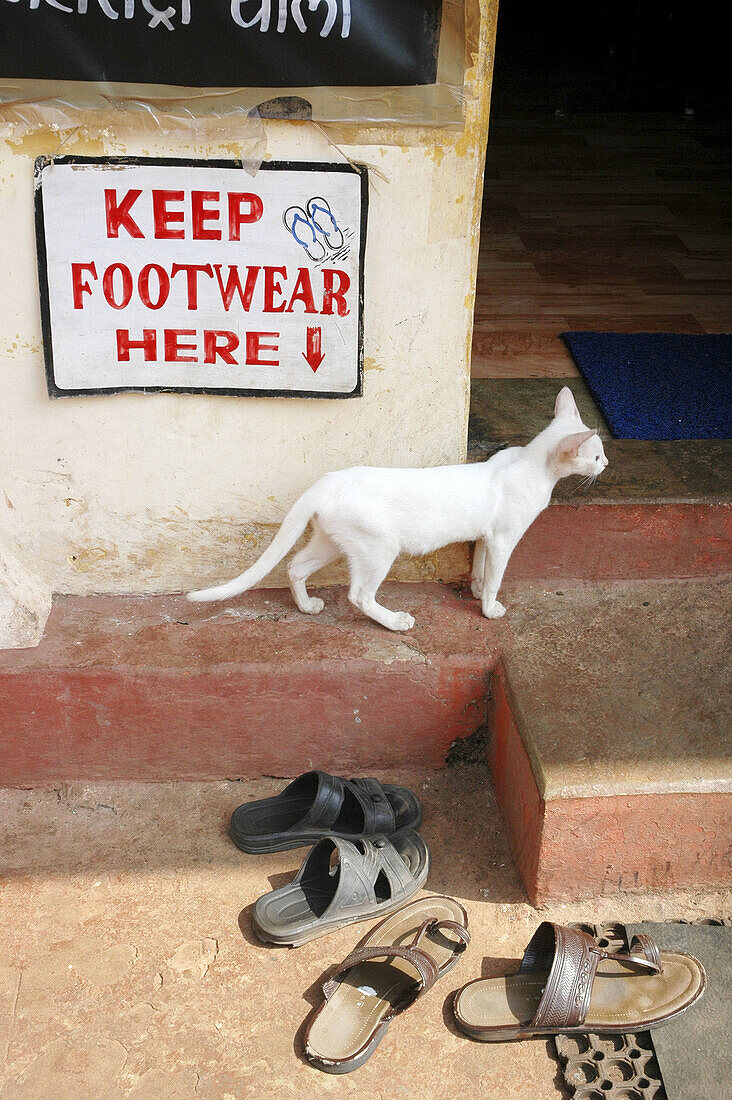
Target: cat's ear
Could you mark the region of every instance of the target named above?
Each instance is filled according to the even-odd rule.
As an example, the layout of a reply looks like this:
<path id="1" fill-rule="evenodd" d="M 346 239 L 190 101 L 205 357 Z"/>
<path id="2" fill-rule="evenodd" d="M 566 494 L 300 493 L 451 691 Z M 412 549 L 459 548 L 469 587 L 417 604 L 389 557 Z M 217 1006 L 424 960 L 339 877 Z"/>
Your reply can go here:
<path id="1" fill-rule="evenodd" d="M 581 446 L 590 439 L 599 433 L 593 429 L 567 435 L 558 445 L 556 451 L 557 457 L 561 460 L 570 460 L 578 457 Z"/>
<path id="2" fill-rule="evenodd" d="M 581 418 L 572 392 L 568 386 L 564 386 L 558 394 L 555 402 L 554 413 L 555 418 L 561 417 L 566 418 L 575 418 L 581 422 Z"/>

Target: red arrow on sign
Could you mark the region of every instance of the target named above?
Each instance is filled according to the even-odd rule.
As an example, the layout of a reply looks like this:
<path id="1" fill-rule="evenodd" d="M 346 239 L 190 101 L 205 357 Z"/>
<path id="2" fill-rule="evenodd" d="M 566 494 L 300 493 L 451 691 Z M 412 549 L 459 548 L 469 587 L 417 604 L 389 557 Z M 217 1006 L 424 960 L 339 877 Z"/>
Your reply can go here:
<path id="1" fill-rule="evenodd" d="M 302 353 L 312 370 L 316 373 L 326 355 L 321 352 L 321 328 L 317 327 L 307 327 L 307 352 Z"/>

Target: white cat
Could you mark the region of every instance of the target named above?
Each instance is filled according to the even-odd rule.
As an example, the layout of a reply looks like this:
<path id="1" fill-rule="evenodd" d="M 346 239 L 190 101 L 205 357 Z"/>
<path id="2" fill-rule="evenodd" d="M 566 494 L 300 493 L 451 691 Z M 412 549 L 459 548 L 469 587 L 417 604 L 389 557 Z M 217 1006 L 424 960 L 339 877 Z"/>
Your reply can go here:
<path id="1" fill-rule="evenodd" d="M 490 619 L 502 616 L 506 608 L 495 599 L 511 553 L 532 522 L 549 503 L 554 486 L 561 478 L 576 474 L 595 479 L 608 464 L 598 433 L 583 425 L 570 388 L 564 387 L 556 397 L 554 417 L 547 427 L 526 446 L 505 448 L 483 463 L 416 469 L 358 467 L 329 473 L 304 492 L 291 509 L 270 546 L 248 570 L 226 584 L 188 594 L 192 601 L 212 601 L 232 597 L 258 584 L 285 555 L 312 522 L 312 539 L 291 561 L 288 571 L 294 600 L 301 611 L 315 615 L 323 609 L 323 600 L 309 596 L 305 584 L 310 575 L 340 556 L 346 556 L 350 572 L 349 601 L 388 630 L 403 631 L 415 625 L 411 614 L 389 610 L 378 603 L 375 595 L 398 554 L 423 555 L 455 542 L 476 540 L 472 574 L 472 593 L 481 601 L 483 614 Z"/>

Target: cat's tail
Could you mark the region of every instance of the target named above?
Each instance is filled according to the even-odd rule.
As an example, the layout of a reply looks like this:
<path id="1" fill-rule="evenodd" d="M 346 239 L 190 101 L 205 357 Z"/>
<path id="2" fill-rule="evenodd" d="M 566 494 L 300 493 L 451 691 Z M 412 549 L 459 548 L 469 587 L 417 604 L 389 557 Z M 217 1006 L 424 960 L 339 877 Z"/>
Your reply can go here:
<path id="1" fill-rule="evenodd" d="M 288 552 L 305 530 L 315 511 L 307 492 L 294 503 L 270 545 L 250 568 L 237 577 L 223 584 L 206 589 L 187 593 L 187 599 L 194 602 L 207 602 L 226 599 L 246 591 L 261 581 Z"/>

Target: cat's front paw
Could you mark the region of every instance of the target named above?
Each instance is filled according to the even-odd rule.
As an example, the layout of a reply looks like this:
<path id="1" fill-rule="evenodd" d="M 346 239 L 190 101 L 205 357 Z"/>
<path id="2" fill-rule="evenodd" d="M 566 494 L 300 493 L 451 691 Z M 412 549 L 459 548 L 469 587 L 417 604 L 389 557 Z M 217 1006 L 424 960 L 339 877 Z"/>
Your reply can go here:
<path id="1" fill-rule="evenodd" d="M 407 613 L 398 612 L 394 614 L 393 624 L 391 625 L 391 629 L 398 631 L 406 631 L 411 629 L 415 624 L 415 620 L 413 616 Z"/>
<path id="2" fill-rule="evenodd" d="M 474 579 L 471 583 L 471 591 L 474 598 L 478 600 L 482 600 L 482 583 Z"/>
<path id="3" fill-rule="evenodd" d="M 506 608 L 498 601 L 494 601 L 490 604 L 482 604 L 482 612 L 485 617 L 492 619 L 501 617 L 505 614 Z"/>
<path id="4" fill-rule="evenodd" d="M 302 611 L 308 614 L 318 614 L 324 609 L 324 601 L 321 599 L 316 597 L 312 597 L 307 600 L 302 602 L 301 609 Z"/>

